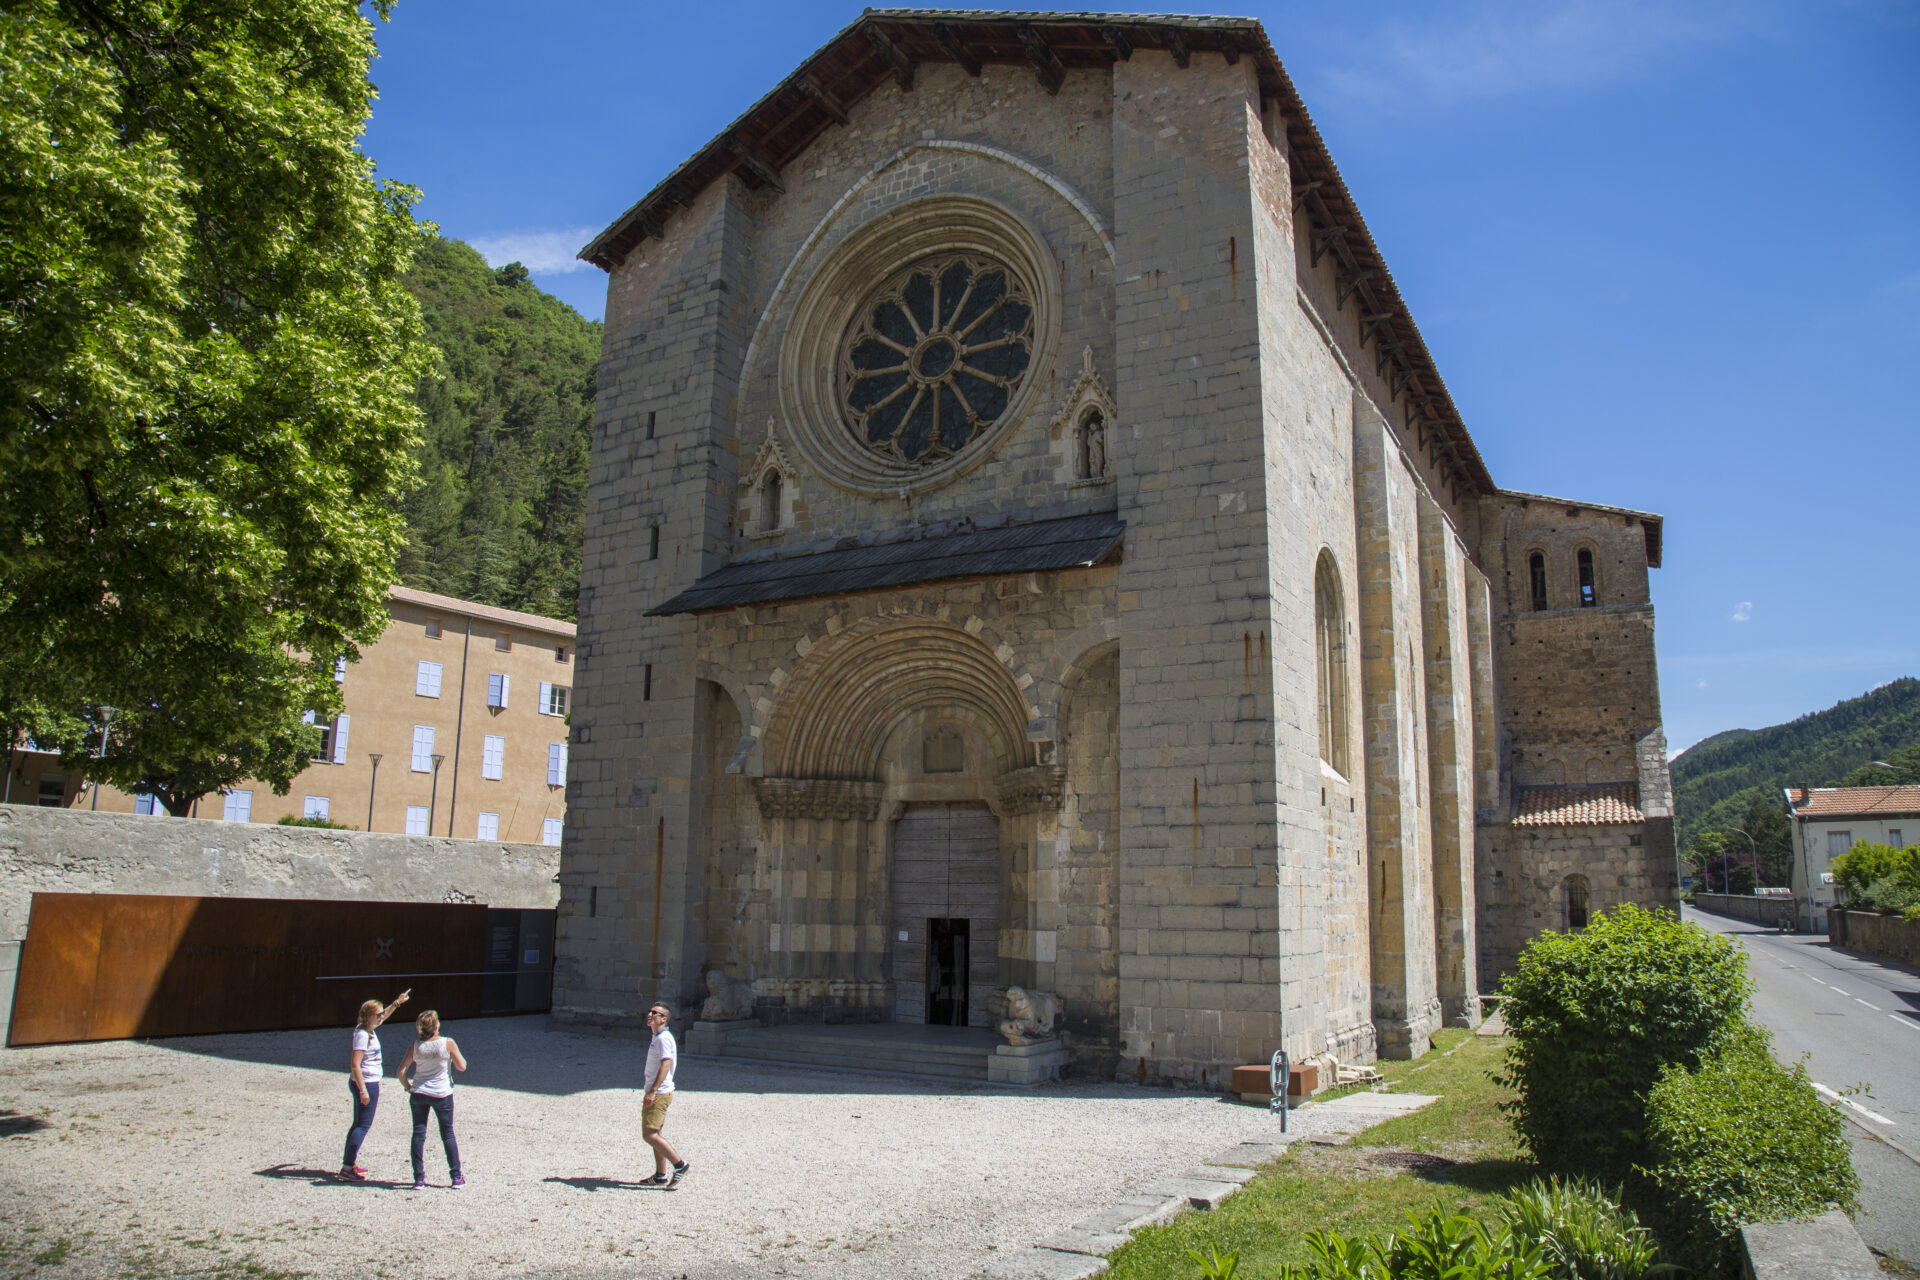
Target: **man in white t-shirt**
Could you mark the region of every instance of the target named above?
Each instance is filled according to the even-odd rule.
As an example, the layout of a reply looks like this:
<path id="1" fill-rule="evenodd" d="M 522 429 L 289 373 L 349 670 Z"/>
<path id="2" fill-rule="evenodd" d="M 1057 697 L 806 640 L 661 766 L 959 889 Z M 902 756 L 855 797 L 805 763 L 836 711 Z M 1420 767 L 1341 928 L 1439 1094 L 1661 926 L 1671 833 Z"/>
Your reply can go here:
<path id="1" fill-rule="evenodd" d="M 675 1187 L 688 1171 L 689 1164 L 680 1158 L 661 1133 L 675 1088 L 673 1077 L 677 1054 L 675 1039 L 667 1028 L 670 1014 L 665 1005 L 655 1004 L 647 1012 L 646 1021 L 651 1037 L 645 1064 L 645 1091 L 643 1099 L 643 1136 L 655 1153 L 656 1170 L 653 1176 L 642 1180 L 641 1185 Z"/>

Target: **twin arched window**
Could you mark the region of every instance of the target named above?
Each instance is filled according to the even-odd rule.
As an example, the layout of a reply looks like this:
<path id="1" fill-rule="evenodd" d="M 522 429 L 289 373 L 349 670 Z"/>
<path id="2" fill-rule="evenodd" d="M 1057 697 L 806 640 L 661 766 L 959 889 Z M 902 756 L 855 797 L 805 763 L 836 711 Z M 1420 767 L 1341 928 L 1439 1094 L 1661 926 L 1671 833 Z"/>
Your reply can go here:
<path id="1" fill-rule="evenodd" d="M 1528 568 L 1530 608 L 1534 611 L 1546 611 L 1550 606 L 1548 587 L 1549 576 L 1545 554 L 1535 550 L 1528 555 Z M 1595 607 L 1597 603 L 1597 576 L 1594 552 L 1589 548 L 1581 547 L 1576 554 L 1577 594 L 1580 607 Z"/>
<path id="2" fill-rule="evenodd" d="M 1316 669 L 1318 696 L 1319 754 L 1324 761 L 1342 774 L 1349 774 L 1348 753 L 1349 717 L 1344 605 L 1338 571 L 1330 553 L 1323 551 L 1316 568 L 1315 591 Z"/>

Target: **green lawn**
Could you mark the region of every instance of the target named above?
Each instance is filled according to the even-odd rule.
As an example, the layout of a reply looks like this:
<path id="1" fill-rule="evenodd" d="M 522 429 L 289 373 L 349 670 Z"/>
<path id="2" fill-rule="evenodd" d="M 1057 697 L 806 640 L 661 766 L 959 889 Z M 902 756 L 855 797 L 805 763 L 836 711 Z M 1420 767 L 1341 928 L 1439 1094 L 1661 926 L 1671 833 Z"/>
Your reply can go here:
<path id="1" fill-rule="evenodd" d="M 1436 1035 L 1434 1049 L 1417 1061 L 1380 1064 L 1395 1092 L 1434 1094 L 1440 1099 L 1419 1112 L 1370 1129 L 1342 1148 L 1298 1143 L 1214 1213 L 1189 1213 L 1165 1227 L 1144 1229 L 1110 1259 L 1113 1280 L 1194 1280 L 1201 1272 L 1186 1251 L 1239 1252 L 1241 1280 L 1267 1280 L 1280 1265 L 1308 1262 L 1302 1238 L 1317 1227 L 1348 1235 L 1385 1233 L 1404 1224 L 1406 1211 L 1422 1212 L 1434 1204 L 1476 1216 L 1491 1216 L 1498 1195 L 1532 1175 L 1495 1106 L 1504 1094 L 1488 1077 L 1504 1055 L 1505 1038 L 1481 1038 L 1459 1029 Z"/>

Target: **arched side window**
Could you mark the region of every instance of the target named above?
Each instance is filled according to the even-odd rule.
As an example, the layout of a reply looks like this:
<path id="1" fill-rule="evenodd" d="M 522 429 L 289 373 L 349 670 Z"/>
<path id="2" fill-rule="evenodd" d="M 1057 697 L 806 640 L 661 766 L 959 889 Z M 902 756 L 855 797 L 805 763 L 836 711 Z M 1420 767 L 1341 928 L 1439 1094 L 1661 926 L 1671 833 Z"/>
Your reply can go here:
<path id="1" fill-rule="evenodd" d="M 1597 603 L 1597 591 L 1594 554 L 1590 548 L 1581 548 L 1577 553 L 1577 566 L 1579 603 L 1581 607 L 1594 607 Z"/>
<path id="2" fill-rule="evenodd" d="M 770 468 L 765 474 L 760 487 L 759 518 L 758 524 L 761 531 L 771 531 L 779 529 L 783 522 L 783 480 L 778 470 Z"/>
<path id="3" fill-rule="evenodd" d="M 1348 773 L 1348 733 L 1349 717 L 1346 648 L 1346 622 L 1339 573 L 1330 553 L 1322 552 L 1317 566 L 1315 580 L 1316 663 L 1319 725 L 1319 750 L 1321 758 L 1340 773 Z"/>
<path id="4" fill-rule="evenodd" d="M 1529 555 L 1528 562 L 1531 609 L 1535 611 L 1545 611 L 1548 607 L 1547 569 L 1545 556 L 1542 552 L 1536 551 Z"/>
<path id="5" fill-rule="evenodd" d="M 1563 883 L 1566 927 L 1570 930 L 1585 929 L 1589 920 L 1589 884 L 1584 876 L 1571 875 Z"/>

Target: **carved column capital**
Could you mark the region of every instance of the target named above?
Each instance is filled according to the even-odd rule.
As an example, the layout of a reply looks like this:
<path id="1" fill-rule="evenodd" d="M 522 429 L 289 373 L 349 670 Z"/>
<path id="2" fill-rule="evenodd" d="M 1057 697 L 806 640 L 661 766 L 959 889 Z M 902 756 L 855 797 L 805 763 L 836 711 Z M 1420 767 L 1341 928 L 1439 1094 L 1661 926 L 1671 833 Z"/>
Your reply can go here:
<path id="1" fill-rule="evenodd" d="M 755 778 L 755 792 L 763 818 L 873 820 L 886 787 L 880 782 L 831 779 Z"/>
<path id="2" fill-rule="evenodd" d="M 1002 812 L 1008 815 L 1059 811 L 1063 801 L 1066 777 L 1066 767 L 1056 764 L 1046 764 L 1012 770 L 995 778 L 995 785 Z"/>

